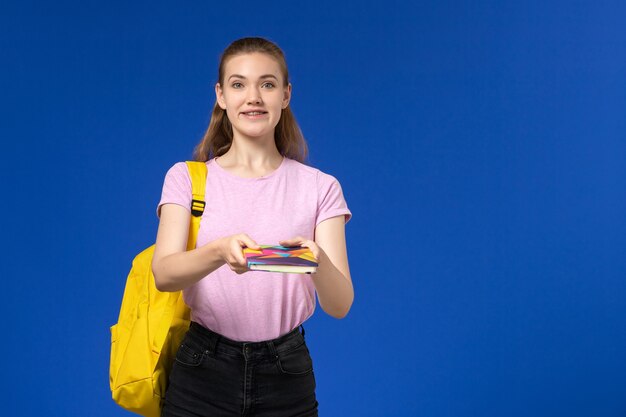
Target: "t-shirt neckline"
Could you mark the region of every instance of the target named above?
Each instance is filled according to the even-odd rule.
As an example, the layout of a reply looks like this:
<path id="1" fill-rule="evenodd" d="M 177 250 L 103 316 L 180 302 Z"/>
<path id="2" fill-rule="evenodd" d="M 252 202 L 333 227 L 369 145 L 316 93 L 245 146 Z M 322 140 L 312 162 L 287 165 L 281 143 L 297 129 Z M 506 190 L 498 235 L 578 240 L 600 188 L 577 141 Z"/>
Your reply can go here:
<path id="1" fill-rule="evenodd" d="M 215 160 L 219 157 L 214 157 L 212 161 L 213 166 L 223 175 L 237 181 L 242 182 L 253 182 L 266 180 L 271 178 L 277 175 L 284 167 L 288 158 L 284 155 L 281 163 L 278 168 L 266 175 L 259 177 L 244 178 L 231 173 L 219 165 Z"/>

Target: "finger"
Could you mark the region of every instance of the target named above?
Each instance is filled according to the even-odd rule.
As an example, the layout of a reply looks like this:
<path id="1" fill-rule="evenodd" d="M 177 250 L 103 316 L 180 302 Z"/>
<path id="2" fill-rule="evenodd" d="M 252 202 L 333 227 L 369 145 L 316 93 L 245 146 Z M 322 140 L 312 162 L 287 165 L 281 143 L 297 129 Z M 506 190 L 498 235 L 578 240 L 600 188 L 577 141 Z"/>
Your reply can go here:
<path id="1" fill-rule="evenodd" d="M 244 244 L 246 247 L 257 250 L 261 249 L 259 245 L 247 235 L 242 235 L 240 239 L 240 242 Z"/>
<path id="2" fill-rule="evenodd" d="M 303 240 L 300 245 L 301 247 L 305 247 L 309 249 L 313 254 L 316 259 L 318 259 L 319 251 L 316 246 L 315 242 L 314 242 L 310 240 Z"/>
<path id="3" fill-rule="evenodd" d="M 309 240 L 304 239 L 299 242 L 300 246 L 305 247 L 309 247 L 310 249 L 311 245 L 310 240 Z"/>
<path id="4" fill-rule="evenodd" d="M 299 245 L 302 241 L 303 240 L 299 237 L 295 237 L 297 238 L 293 238 L 285 240 L 279 241 L 279 245 L 280 244 L 284 246 L 294 246 Z"/>
<path id="5" fill-rule="evenodd" d="M 233 242 L 232 246 L 231 247 L 231 259 L 236 263 L 240 265 L 247 265 L 247 261 L 244 254 L 243 253 L 243 248 L 239 245 L 241 245 L 241 242 Z"/>
<path id="6" fill-rule="evenodd" d="M 229 266 L 232 271 L 239 274 L 246 269 L 236 260 L 234 260 Z"/>

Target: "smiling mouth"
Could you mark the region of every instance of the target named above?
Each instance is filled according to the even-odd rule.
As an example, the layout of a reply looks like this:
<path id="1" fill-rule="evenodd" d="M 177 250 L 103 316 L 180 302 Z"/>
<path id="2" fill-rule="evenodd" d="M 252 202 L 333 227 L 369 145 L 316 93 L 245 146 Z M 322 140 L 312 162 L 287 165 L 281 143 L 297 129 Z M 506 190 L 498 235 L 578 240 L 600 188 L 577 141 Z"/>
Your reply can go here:
<path id="1" fill-rule="evenodd" d="M 253 112 L 247 112 L 241 113 L 248 116 L 256 116 L 260 115 L 267 114 L 267 112 L 260 112 L 257 111 Z"/>

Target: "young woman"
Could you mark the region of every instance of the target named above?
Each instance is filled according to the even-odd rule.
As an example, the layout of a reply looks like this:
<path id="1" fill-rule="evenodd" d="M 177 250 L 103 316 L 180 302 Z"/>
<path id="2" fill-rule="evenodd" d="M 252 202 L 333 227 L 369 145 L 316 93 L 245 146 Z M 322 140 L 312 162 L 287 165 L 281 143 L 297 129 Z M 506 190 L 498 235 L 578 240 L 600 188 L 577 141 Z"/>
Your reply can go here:
<path id="1" fill-rule="evenodd" d="M 289 107 L 292 89 L 283 52 L 273 43 L 262 38 L 242 38 L 228 46 L 221 57 L 215 89 L 216 101 L 206 134 L 195 150 L 194 159 L 207 163 L 206 206 L 202 218 L 196 249 L 185 252 L 190 219 L 191 183 L 184 161 L 174 164 L 166 174 L 157 213 L 160 219 L 152 267 L 157 287 L 162 291 L 182 291 L 185 301 L 191 310 L 192 325 L 177 353 L 164 402 L 162 416 L 317 416 L 317 405 L 312 361 L 304 339 L 303 322 L 313 314 L 316 295 L 323 310 L 333 317 L 342 318 L 349 312 L 354 296 L 346 250 L 345 225 L 351 216 L 338 181 L 332 176 L 305 164 L 307 145 Z M 249 271 L 242 251 L 244 247 L 257 248 L 262 244 L 309 247 L 320 264 L 315 274 L 291 274 Z"/>

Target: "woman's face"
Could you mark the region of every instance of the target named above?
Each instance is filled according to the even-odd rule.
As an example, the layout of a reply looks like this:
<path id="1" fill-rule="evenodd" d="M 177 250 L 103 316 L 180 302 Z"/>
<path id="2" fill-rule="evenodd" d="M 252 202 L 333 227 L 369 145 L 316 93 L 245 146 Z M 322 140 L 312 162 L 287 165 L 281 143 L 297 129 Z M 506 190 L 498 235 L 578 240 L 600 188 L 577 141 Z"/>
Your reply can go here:
<path id="1" fill-rule="evenodd" d="M 268 55 L 260 53 L 252 53 L 234 56 L 226 62 L 224 74 L 224 85 L 216 84 L 215 88 L 218 105 L 225 110 L 232 125 L 234 135 L 242 135 L 250 138 L 257 137 L 274 137 L 274 130 L 279 121 L 282 111 L 289 103 L 291 92 L 291 84 L 285 87 L 283 77 L 278 63 Z"/>

